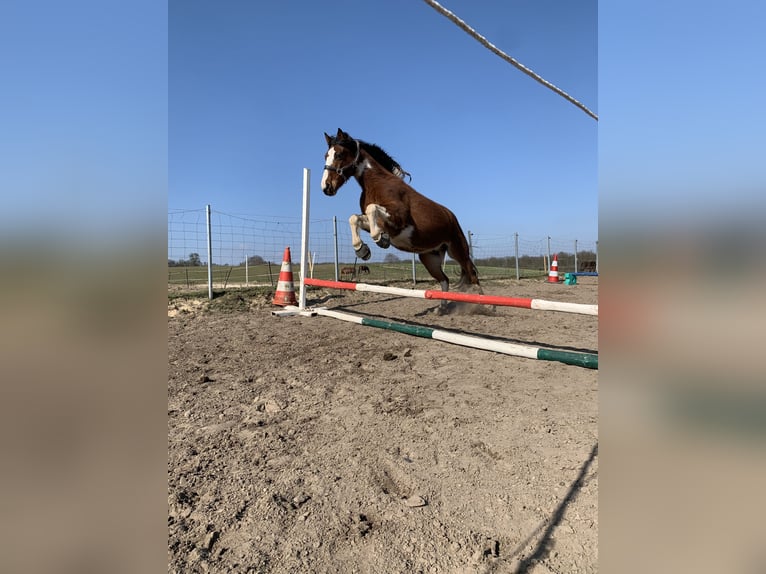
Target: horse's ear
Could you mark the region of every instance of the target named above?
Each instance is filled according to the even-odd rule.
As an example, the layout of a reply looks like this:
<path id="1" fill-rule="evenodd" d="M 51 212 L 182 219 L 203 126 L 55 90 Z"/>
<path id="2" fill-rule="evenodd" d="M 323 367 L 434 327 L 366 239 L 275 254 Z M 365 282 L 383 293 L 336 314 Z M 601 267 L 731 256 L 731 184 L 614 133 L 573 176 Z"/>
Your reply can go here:
<path id="1" fill-rule="evenodd" d="M 337 133 L 336 138 L 339 140 L 349 140 L 351 139 L 349 135 L 341 130 L 339 127 Z"/>
<path id="2" fill-rule="evenodd" d="M 328 146 L 332 146 L 334 141 L 334 139 L 331 135 L 330 137 L 325 131 L 324 135 Z"/>

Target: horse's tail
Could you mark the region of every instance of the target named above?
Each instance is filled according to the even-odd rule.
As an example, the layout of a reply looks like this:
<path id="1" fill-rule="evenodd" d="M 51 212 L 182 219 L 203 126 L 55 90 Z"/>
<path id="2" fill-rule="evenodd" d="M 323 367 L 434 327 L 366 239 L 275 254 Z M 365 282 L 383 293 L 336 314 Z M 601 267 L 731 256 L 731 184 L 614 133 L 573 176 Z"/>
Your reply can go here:
<path id="1" fill-rule="evenodd" d="M 475 265 L 469 256 L 467 261 L 468 269 L 461 266 L 461 275 L 456 287 L 470 286 L 471 284 L 480 285 L 478 275 L 478 271 Z"/>

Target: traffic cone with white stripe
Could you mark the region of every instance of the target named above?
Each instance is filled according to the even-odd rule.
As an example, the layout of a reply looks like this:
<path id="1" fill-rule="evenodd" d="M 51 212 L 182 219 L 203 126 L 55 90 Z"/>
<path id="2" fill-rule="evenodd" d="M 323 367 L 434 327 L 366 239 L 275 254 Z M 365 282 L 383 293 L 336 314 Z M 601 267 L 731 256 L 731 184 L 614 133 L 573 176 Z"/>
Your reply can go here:
<path id="1" fill-rule="evenodd" d="M 558 267 L 557 254 L 554 254 L 551 262 L 550 269 L 547 280 L 550 283 L 558 283 L 559 281 Z"/>
<path id="2" fill-rule="evenodd" d="M 291 305 L 297 305 L 297 301 L 293 284 L 293 274 L 291 264 L 291 259 L 290 248 L 286 247 L 284 253 L 276 291 L 273 301 L 274 305 L 286 306 Z"/>

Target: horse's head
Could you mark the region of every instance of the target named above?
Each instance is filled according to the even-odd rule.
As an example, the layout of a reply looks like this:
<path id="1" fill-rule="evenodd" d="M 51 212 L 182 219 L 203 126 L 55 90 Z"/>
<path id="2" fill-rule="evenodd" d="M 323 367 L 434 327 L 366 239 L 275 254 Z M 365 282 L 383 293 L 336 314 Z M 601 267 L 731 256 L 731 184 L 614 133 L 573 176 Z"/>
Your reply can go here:
<path id="1" fill-rule="evenodd" d="M 325 163 L 323 176 L 321 182 L 322 191 L 329 196 L 335 195 L 340 187 L 356 173 L 361 151 L 360 143 L 352 138 L 339 128 L 335 137 L 324 133 L 328 148 L 325 157 Z"/>

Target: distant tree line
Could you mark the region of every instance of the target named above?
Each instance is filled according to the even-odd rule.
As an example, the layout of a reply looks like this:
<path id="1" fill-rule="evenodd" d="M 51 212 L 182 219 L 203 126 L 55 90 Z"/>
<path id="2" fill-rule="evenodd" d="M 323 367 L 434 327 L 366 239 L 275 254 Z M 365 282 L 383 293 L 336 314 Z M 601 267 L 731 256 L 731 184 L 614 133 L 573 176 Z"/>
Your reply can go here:
<path id="1" fill-rule="evenodd" d="M 495 257 L 478 258 L 474 260 L 475 264 L 490 267 L 515 267 L 515 256 L 501 256 Z M 527 269 L 544 268 L 544 260 L 543 255 L 524 255 L 519 257 L 519 267 Z M 575 253 L 562 252 L 557 252 L 559 266 L 563 266 L 574 267 Z M 596 261 L 596 253 L 591 251 L 578 251 L 577 256 L 578 264 L 588 261 Z"/>
<path id="2" fill-rule="evenodd" d="M 206 265 L 206 262 L 201 261 L 199 253 L 190 253 L 187 259 L 182 259 L 176 260 L 168 259 L 168 267 L 193 267 Z M 247 263 L 249 266 L 262 265 L 266 264 L 267 262 L 261 255 L 255 255 L 247 258 Z M 227 267 L 231 265 L 227 263 L 222 264 L 214 264 L 218 266 Z M 235 266 L 245 267 L 245 262 L 243 261 Z"/>
<path id="3" fill-rule="evenodd" d="M 199 253 L 190 253 L 188 259 L 182 259 L 176 260 L 168 259 L 168 267 L 193 267 L 205 265 L 200 259 Z"/>
<path id="4" fill-rule="evenodd" d="M 268 263 L 262 256 L 258 255 L 254 255 L 247 258 L 247 262 L 248 266 L 258 265 L 262 265 Z M 246 262 L 240 262 L 238 266 L 244 266 Z"/>
<path id="5" fill-rule="evenodd" d="M 510 268 L 516 265 L 514 256 L 494 256 L 492 257 L 478 258 L 474 259 L 475 264 L 490 267 L 501 267 Z M 545 265 L 543 255 L 524 255 L 519 257 L 519 267 L 529 269 L 544 268 Z M 558 261 L 560 266 L 573 267 L 575 258 L 574 253 L 564 252 L 558 252 Z M 577 260 L 580 265 L 584 262 L 596 262 L 596 253 L 592 251 L 586 250 L 577 252 Z M 402 261 L 400 257 L 394 253 L 387 253 L 382 261 L 385 263 L 394 263 Z"/>
<path id="6" fill-rule="evenodd" d="M 515 256 L 495 256 L 474 259 L 475 264 L 490 267 L 515 267 Z M 188 259 L 168 260 L 168 267 L 194 267 L 206 265 L 200 258 L 199 253 L 190 253 Z M 542 255 L 524 255 L 519 257 L 519 267 L 527 269 L 544 268 L 544 260 Z M 575 257 L 573 253 L 563 252 L 557 252 L 559 266 L 573 267 Z M 578 251 L 577 258 L 579 264 L 596 261 L 596 253 L 591 251 Z M 260 255 L 254 255 L 247 258 L 248 266 L 264 265 L 268 262 Z M 384 263 L 395 263 L 403 260 L 394 253 L 387 253 L 383 260 Z M 243 260 L 237 265 L 241 267 L 246 266 Z M 229 266 L 229 264 L 222 264 L 219 266 Z"/>

